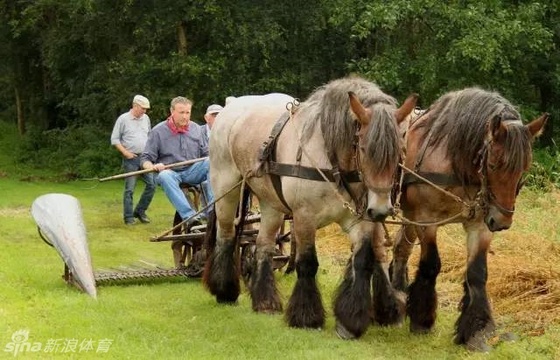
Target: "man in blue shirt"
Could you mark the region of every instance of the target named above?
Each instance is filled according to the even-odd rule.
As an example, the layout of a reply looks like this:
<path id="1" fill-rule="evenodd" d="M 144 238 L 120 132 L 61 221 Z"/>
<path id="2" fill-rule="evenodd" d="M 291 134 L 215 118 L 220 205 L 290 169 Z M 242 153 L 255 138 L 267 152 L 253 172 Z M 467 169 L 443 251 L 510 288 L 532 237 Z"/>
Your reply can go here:
<path id="1" fill-rule="evenodd" d="M 127 112 L 119 116 L 115 123 L 111 137 L 111 143 L 121 154 L 123 158 L 123 167 L 126 173 L 142 169 L 140 159 L 140 155 L 143 151 L 151 128 L 151 123 L 146 111 L 150 106 L 149 100 L 145 97 L 141 95 L 136 95 L 133 99 L 132 108 Z M 137 218 L 143 223 L 151 222 L 146 213 L 155 193 L 154 173 L 148 173 L 140 176 L 146 185 L 139 201 L 134 209 L 133 195 L 137 180 L 137 176 L 133 176 L 125 178 L 125 186 L 123 198 L 123 215 L 125 224 L 130 225 L 135 224 L 135 218 Z"/>
<path id="2" fill-rule="evenodd" d="M 141 157 L 141 163 L 143 168 L 157 171 L 156 181 L 162 188 L 168 198 L 183 220 L 188 220 L 188 227 L 200 224 L 200 220 L 195 211 L 190 205 L 180 187 L 179 183 L 187 183 L 193 185 L 202 185 L 208 201 L 212 204 L 214 197 L 209 184 L 209 163 L 208 159 L 181 168 L 165 169 L 166 165 L 208 156 L 208 140 L 203 136 L 200 125 L 190 121 L 192 101 L 184 97 L 178 97 L 172 99 L 170 108 L 171 114 L 167 119 L 154 127 L 151 132 Z"/>

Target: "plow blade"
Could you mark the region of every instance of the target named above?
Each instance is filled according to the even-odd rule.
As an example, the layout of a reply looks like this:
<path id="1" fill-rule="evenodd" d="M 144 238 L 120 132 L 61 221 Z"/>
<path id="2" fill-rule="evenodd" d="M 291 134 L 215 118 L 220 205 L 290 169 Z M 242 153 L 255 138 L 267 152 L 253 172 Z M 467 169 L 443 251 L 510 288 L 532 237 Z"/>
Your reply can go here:
<path id="1" fill-rule="evenodd" d="M 56 248 L 68 269 L 70 280 L 93 298 L 97 298 L 97 293 L 94 273 L 92 267 L 91 258 L 87 243 L 86 232 L 79 201 L 75 197 L 65 194 L 53 194 L 39 196 L 32 204 L 31 212 L 43 239 Z"/>

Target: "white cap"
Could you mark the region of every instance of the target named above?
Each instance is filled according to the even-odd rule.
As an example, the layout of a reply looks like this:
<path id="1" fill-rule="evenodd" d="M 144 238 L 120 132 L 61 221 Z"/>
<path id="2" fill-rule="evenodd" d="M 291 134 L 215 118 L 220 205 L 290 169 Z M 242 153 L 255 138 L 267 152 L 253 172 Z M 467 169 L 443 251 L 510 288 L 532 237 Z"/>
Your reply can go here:
<path id="1" fill-rule="evenodd" d="M 133 99 L 133 104 L 137 104 L 143 108 L 146 109 L 150 109 L 150 104 L 149 100 L 145 97 L 141 95 L 135 95 Z"/>
<path id="2" fill-rule="evenodd" d="M 221 105 L 215 104 L 209 105 L 206 111 L 206 114 L 216 114 L 222 111 L 223 107 Z"/>

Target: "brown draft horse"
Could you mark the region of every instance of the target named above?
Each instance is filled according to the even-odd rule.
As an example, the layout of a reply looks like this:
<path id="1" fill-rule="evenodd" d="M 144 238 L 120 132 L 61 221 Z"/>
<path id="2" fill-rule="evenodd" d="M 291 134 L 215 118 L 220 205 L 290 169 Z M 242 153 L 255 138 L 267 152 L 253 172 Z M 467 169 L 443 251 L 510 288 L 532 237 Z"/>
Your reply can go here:
<path id="1" fill-rule="evenodd" d="M 219 303 L 235 303 L 240 293 L 238 250 L 234 222 L 241 192 L 236 186 L 244 177 L 253 194 L 258 197 L 261 219 L 249 287 L 253 310 L 260 312 L 281 312 L 282 307 L 273 272 L 272 260 L 275 250 L 276 235 L 284 220 L 284 214 L 293 214 L 293 234 L 297 250 L 296 261 L 297 280 L 286 310 L 285 319 L 291 327 L 319 328 L 324 326 L 325 312 L 316 279 L 319 264 L 315 246 L 316 230 L 336 221 L 351 239 L 353 251 L 335 300 L 334 311 L 337 321 L 337 331 L 342 338 L 360 337 L 374 318 L 379 324 L 393 323 L 404 311 L 404 296 L 398 298 L 391 288 L 387 267 L 382 266 L 386 259 L 381 221 L 393 211 L 390 194 L 400 156 L 400 141 L 397 126 L 414 108 L 417 96 L 410 96 L 399 109 L 395 99 L 385 94 L 374 84 L 358 77 L 350 77 L 333 81 L 315 90 L 305 102 L 295 106 L 293 97 L 282 94 L 240 97 L 226 106 L 218 116 L 212 130 L 210 144 L 211 184 L 217 200 L 215 205 L 217 236 L 210 240 L 212 250 L 206 264 L 203 281 Z M 289 170 L 290 175 L 278 175 L 272 172 L 259 173 L 254 170 L 273 166 L 259 157 L 264 145 L 276 141 L 274 161 Z M 275 137 L 271 135 L 277 121 L 287 115 L 285 126 Z M 372 276 L 374 272 L 379 274 L 375 290 L 372 295 Z M 323 181 L 323 175 L 331 180 L 340 179 L 340 183 Z M 291 114 L 286 112 L 287 103 L 293 105 Z M 274 176 L 278 181 L 274 186 Z"/>
<path id="2" fill-rule="evenodd" d="M 435 289 L 436 279 L 441 266 L 436 239 L 438 226 L 447 223 L 462 223 L 467 235 L 467 264 L 460 318 L 456 322 L 455 343 L 466 344 L 468 348 L 486 351 L 491 350 L 485 341 L 495 328 L 486 291 L 487 273 L 487 255 L 493 232 L 505 230 L 511 226 L 516 197 L 520 187 L 522 174 L 528 169 L 532 160 L 532 140 L 540 134 L 549 114 L 544 114 L 527 125 L 523 125 L 519 114 L 509 102 L 497 93 L 485 91 L 478 88 L 468 88 L 463 90 L 445 94 L 424 112 L 413 119 L 406 133 L 406 167 L 421 176 L 422 180 L 411 173 L 404 174 L 401 200 L 404 217 L 414 223 L 401 227 L 396 237 L 393 259 L 390 270 L 394 289 L 408 291 L 407 314 L 410 319 L 410 331 L 423 333 L 432 329 L 436 318 L 437 296 Z M 416 239 L 420 241 L 421 250 L 419 267 L 413 282 L 408 287 L 407 262 Z M 427 184 L 425 180 L 431 181 L 443 191 L 432 185 Z"/>

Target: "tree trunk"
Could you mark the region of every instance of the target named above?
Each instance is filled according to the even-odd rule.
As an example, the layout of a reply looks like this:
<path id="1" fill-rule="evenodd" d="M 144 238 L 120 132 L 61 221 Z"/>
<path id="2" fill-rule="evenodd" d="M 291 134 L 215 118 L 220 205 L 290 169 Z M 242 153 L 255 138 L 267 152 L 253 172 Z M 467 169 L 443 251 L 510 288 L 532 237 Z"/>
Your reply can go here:
<path id="1" fill-rule="evenodd" d="M 179 55 L 187 56 L 187 42 L 186 27 L 186 23 L 183 19 L 177 26 L 178 51 Z"/>
<path id="2" fill-rule="evenodd" d="M 19 91 L 17 86 L 14 87 L 15 93 L 16 107 L 17 117 L 17 121 L 18 131 L 20 135 L 24 135 L 26 131 L 25 121 L 21 99 Z"/>
<path id="3" fill-rule="evenodd" d="M 553 101 L 552 87 L 547 80 L 539 86 L 541 98 L 541 108 L 545 111 L 551 112 Z M 554 131 L 553 122 L 550 118 L 547 123 L 539 140 L 545 147 L 554 146 Z"/>

